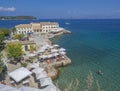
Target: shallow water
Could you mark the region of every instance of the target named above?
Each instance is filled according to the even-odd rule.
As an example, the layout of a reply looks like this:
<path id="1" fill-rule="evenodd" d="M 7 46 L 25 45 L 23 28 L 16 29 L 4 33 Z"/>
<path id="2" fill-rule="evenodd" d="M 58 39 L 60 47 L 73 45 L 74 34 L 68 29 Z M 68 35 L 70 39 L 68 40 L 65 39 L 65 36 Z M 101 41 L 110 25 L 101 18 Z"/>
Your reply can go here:
<path id="1" fill-rule="evenodd" d="M 62 72 L 58 80 L 59 84 L 60 84 L 61 88 L 63 88 L 69 83 L 72 81 L 75 81 L 75 79 L 78 79 L 79 81 L 78 91 L 85 91 L 86 87 L 87 89 L 87 85 L 86 80 L 90 70 L 91 71 L 94 79 L 93 80 L 93 84 L 91 87 L 91 91 L 97 91 L 96 79 L 97 80 L 98 80 L 101 90 L 102 91 L 116 91 L 120 86 L 120 70 L 120 45 L 120 20 L 75 20 L 73 21 L 69 21 L 70 23 L 70 25 L 65 25 L 69 28 L 68 29 L 72 31 L 72 34 L 68 35 L 64 35 L 53 39 L 53 42 L 59 44 L 67 49 L 67 55 L 71 58 L 72 62 L 73 63 L 69 66 L 61 69 Z M 100 70 L 101 70 L 103 74 L 102 76 L 96 73 Z"/>

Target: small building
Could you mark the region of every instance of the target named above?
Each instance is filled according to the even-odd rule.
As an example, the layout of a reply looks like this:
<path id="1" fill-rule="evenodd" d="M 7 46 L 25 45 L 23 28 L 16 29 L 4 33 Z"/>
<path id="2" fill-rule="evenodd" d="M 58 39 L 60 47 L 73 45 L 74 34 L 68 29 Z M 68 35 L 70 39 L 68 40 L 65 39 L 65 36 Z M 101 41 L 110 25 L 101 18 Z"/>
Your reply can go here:
<path id="1" fill-rule="evenodd" d="M 31 46 L 35 48 L 36 48 L 36 43 L 33 41 L 21 41 L 19 42 L 23 45 L 22 46 L 24 52 L 29 51 L 30 51 Z"/>
<path id="2" fill-rule="evenodd" d="M 35 48 L 36 48 L 36 43 L 33 41 L 35 40 L 25 41 L 11 40 L 13 41 L 9 41 L 5 43 L 12 43 L 10 42 L 14 43 L 18 43 L 22 44 L 22 50 L 25 52 L 30 51 L 31 46 Z"/>

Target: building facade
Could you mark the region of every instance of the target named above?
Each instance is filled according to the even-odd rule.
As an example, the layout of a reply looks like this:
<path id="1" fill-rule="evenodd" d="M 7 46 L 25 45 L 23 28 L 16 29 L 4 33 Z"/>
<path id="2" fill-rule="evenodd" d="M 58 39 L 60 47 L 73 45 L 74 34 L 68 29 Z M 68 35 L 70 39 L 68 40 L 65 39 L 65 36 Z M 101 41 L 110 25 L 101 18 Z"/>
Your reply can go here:
<path id="1" fill-rule="evenodd" d="M 20 24 L 16 26 L 15 25 L 16 30 L 16 34 L 27 34 L 33 32 L 34 33 L 35 32 L 46 33 L 53 32 L 51 31 L 59 28 L 59 24 L 56 22 L 39 22 L 41 23 L 36 23 L 24 24 Z"/>
<path id="2" fill-rule="evenodd" d="M 33 32 L 31 25 L 32 26 L 31 24 L 21 24 L 16 26 L 15 25 L 16 30 L 16 34 L 27 34 L 31 32 Z"/>

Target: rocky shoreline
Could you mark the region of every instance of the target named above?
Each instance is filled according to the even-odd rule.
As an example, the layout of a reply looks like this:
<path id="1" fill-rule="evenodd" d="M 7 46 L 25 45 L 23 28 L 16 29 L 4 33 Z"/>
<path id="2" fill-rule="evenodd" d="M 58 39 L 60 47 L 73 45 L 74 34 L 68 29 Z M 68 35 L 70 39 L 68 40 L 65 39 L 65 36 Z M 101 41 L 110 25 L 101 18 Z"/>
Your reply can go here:
<path id="1" fill-rule="evenodd" d="M 56 62 L 51 64 L 47 67 L 47 70 L 46 70 L 49 76 L 54 80 L 58 78 L 60 74 L 60 72 L 59 68 L 64 67 L 70 64 L 71 64 L 71 59 L 65 55 L 65 59 L 67 60 L 61 60 L 60 62 Z M 51 37 L 48 37 L 47 41 L 49 45 L 50 44 L 51 46 L 52 42 L 52 41 L 49 39 L 54 38 L 60 35 L 65 34 L 71 34 L 71 31 L 66 30 L 64 29 L 63 31 L 57 34 L 53 34 L 55 35 Z M 48 69 L 53 69 L 51 70 Z"/>

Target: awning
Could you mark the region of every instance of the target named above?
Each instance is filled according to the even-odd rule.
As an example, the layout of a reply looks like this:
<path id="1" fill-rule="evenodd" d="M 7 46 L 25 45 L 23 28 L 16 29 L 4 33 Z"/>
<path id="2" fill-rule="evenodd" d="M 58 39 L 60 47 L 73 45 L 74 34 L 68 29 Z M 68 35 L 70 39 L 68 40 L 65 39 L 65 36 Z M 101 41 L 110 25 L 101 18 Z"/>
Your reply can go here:
<path id="1" fill-rule="evenodd" d="M 48 85 L 46 88 L 45 88 L 41 91 L 60 91 L 59 88 L 58 88 L 53 84 Z"/>
<path id="2" fill-rule="evenodd" d="M 19 82 L 25 78 L 31 75 L 32 73 L 27 69 L 23 67 L 22 67 L 20 68 L 19 68 L 8 74 L 9 76 L 17 82 Z"/>
<path id="3" fill-rule="evenodd" d="M 38 68 L 37 68 L 31 71 L 34 72 L 32 73 L 38 74 L 42 72 L 43 70 L 44 72 L 44 69 L 40 67 Z"/>
<path id="4" fill-rule="evenodd" d="M 42 90 L 30 87 L 26 87 L 24 86 L 18 89 L 21 91 L 42 91 Z"/>
<path id="5" fill-rule="evenodd" d="M 44 70 L 43 72 L 36 74 L 35 73 L 36 76 L 37 81 L 38 80 L 42 78 L 48 77 L 46 72 Z"/>
<path id="6" fill-rule="evenodd" d="M 0 85 L 0 91 L 20 91 L 16 88 L 13 88 L 13 87 L 1 84 Z"/>
<path id="7" fill-rule="evenodd" d="M 46 78 L 42 78 L 39 80 L 40 84 L 42 87 L 45 86 L 52 84 L 53 84 L 53 83 L 50 77 L 44 77 Z"/>

